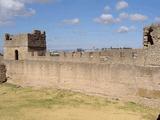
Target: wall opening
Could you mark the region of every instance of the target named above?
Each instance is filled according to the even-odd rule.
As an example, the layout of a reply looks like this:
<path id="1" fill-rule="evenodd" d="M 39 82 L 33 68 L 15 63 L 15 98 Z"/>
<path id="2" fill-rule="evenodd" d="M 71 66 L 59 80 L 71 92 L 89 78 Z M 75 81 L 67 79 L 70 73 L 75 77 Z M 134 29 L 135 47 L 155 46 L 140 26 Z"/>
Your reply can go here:
<path id="1" fill-rule="evenodd" d="M 10 35 L 9 34 L 5 34 L 5 38 L 6 40 L 10 40 Z"/>
<path id="2" fill-rule="evenodd" d="M 18 50 L 15 50 L 15 60 L 19 60 L 19 55 Z"/>
<path id="3" fill-rule="evenodd" d="M 150 45 L 154 45 L 153 39 L 151 33 L 152 32 L 154 31 L 152 30 L 154 29 L 150 28 L 147 34 L 148 39 L 148 43 L 149 41 Z"/>

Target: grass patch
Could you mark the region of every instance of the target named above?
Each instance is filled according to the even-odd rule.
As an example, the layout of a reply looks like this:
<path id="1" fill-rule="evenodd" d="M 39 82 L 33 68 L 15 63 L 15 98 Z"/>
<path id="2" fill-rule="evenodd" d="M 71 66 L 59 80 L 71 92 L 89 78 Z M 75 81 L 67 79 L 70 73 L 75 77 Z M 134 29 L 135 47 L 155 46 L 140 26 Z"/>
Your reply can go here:
<path id="1" fill-rule="evenodd" d="M 53 118 L 56 120 L 86 120 L 90 119 L 95 120 L 99 120 L 112 119 L 117 117 L 118 119 L 123 120 L 127 118 L 131 120 L 135 120 L 140 118 L 143 120 L 151 120 L 155 119 L 158 113 L 158 110 L 153 109 L 145 107 L 142 106 L 132 102 L 124 103 L 122 103 L 118 101 L 110 101 L 107 99 L 100 97 L 96 97 L 83 94 L 69 91 L 60 90 L 46 89 L 42 89 L 36 90 L 32 88 L 22 88 L 22 87 L 10 84 L 4 84 L 0 86 L 0 120 L 45 120 L 53 120 Z M 50 116 L 46 118 L 45 116 Z M 90 116 L 88 115 L 91 114 Z"/>

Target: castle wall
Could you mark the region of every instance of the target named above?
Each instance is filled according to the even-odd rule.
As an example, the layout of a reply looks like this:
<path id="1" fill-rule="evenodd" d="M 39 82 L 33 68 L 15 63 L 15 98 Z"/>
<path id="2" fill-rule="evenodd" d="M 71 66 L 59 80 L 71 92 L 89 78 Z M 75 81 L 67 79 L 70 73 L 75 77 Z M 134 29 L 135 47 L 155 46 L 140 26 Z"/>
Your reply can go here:
<path id="1" fill-rule="evenodd" d="M 110 98 L 118 98 L 131 101 L 135 101 L 140 103 L 147 104 L 160 107 L 160 80 L 159 82 L 160 76 L 160 67 L 147 67 L 131 65 L 119 64 L 113 64 L 93 63 L 71 62 L 36 61 L 32 61 L 28 60 L 29 61 L 5 61 L 7 68 L 7 76 L 9 77 L 8 82 L 25 86 L 46 87 L 69 89 L 71 90 L 95 94 L 99 94 L 107 96 Z"/>

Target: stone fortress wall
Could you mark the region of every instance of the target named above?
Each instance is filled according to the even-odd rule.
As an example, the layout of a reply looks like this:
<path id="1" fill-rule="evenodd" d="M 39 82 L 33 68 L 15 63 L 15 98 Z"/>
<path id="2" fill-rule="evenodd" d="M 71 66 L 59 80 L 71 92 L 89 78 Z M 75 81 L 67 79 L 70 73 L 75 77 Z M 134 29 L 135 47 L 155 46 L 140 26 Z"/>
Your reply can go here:
<path id="1" fill-rule="evenodd" d="M 46 51 L 45 32 L 36 31 L 31 33 L 32 39 L 30 43 L 30 38 L 20 41 L 25 45 L 23 46 L 20 44 L 16 46 L 13 43 L 13 45 L 6 40 L 7 36 L 5 37 L 4 56 L 4 62 L 7 68 L 7 72 L 8 82 L 24 86 L 45 87 L 68 89 L 75 91 L 85 92 L 86 93 L 97 94 L 109 97 L 110 98 L 121 99 L 140 103 L 156 107 L 160 107 L 160 60 L 159 51 L 160 47 L 159 42 L 159 25 L 152 25 L 144 29 L 144 49 L 110 49 L 105 51 L 79 52 L 61 52 L 57 55 L 52 55 Z M 25 55 L 24 57 L 20 57 L 21 54 Z M 20 39 L 17 36 L 16 39 Z M 25 48 L 25 51 L 21 50 Z M 40 42 L 33 42 L 38 41 Z"/>

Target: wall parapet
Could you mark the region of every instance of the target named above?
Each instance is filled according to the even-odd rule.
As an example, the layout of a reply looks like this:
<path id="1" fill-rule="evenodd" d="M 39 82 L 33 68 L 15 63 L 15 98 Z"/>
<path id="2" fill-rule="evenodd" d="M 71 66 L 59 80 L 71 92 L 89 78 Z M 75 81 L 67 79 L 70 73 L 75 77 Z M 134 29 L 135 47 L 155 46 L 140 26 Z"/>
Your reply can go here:
<path id="1" fill-rule="evenodd" d="M 45 52 L 45 54 L 41 55 L 39 55 L 39 52 L 28 52 L 27 59 L 30 60 L 40 60 L 57 61 L 68 61 L 75 62 L 98 63 L 106 63 L 115 64 L 115 63 L 119 64 L 123 64 L 140 65 L 144 65 L 145 63 L 145 50 L 139 49 L 128 49 L 114 49 L 112 50 L 103 51 L 93 52 L 56 52 L 58 53 Z"/>

